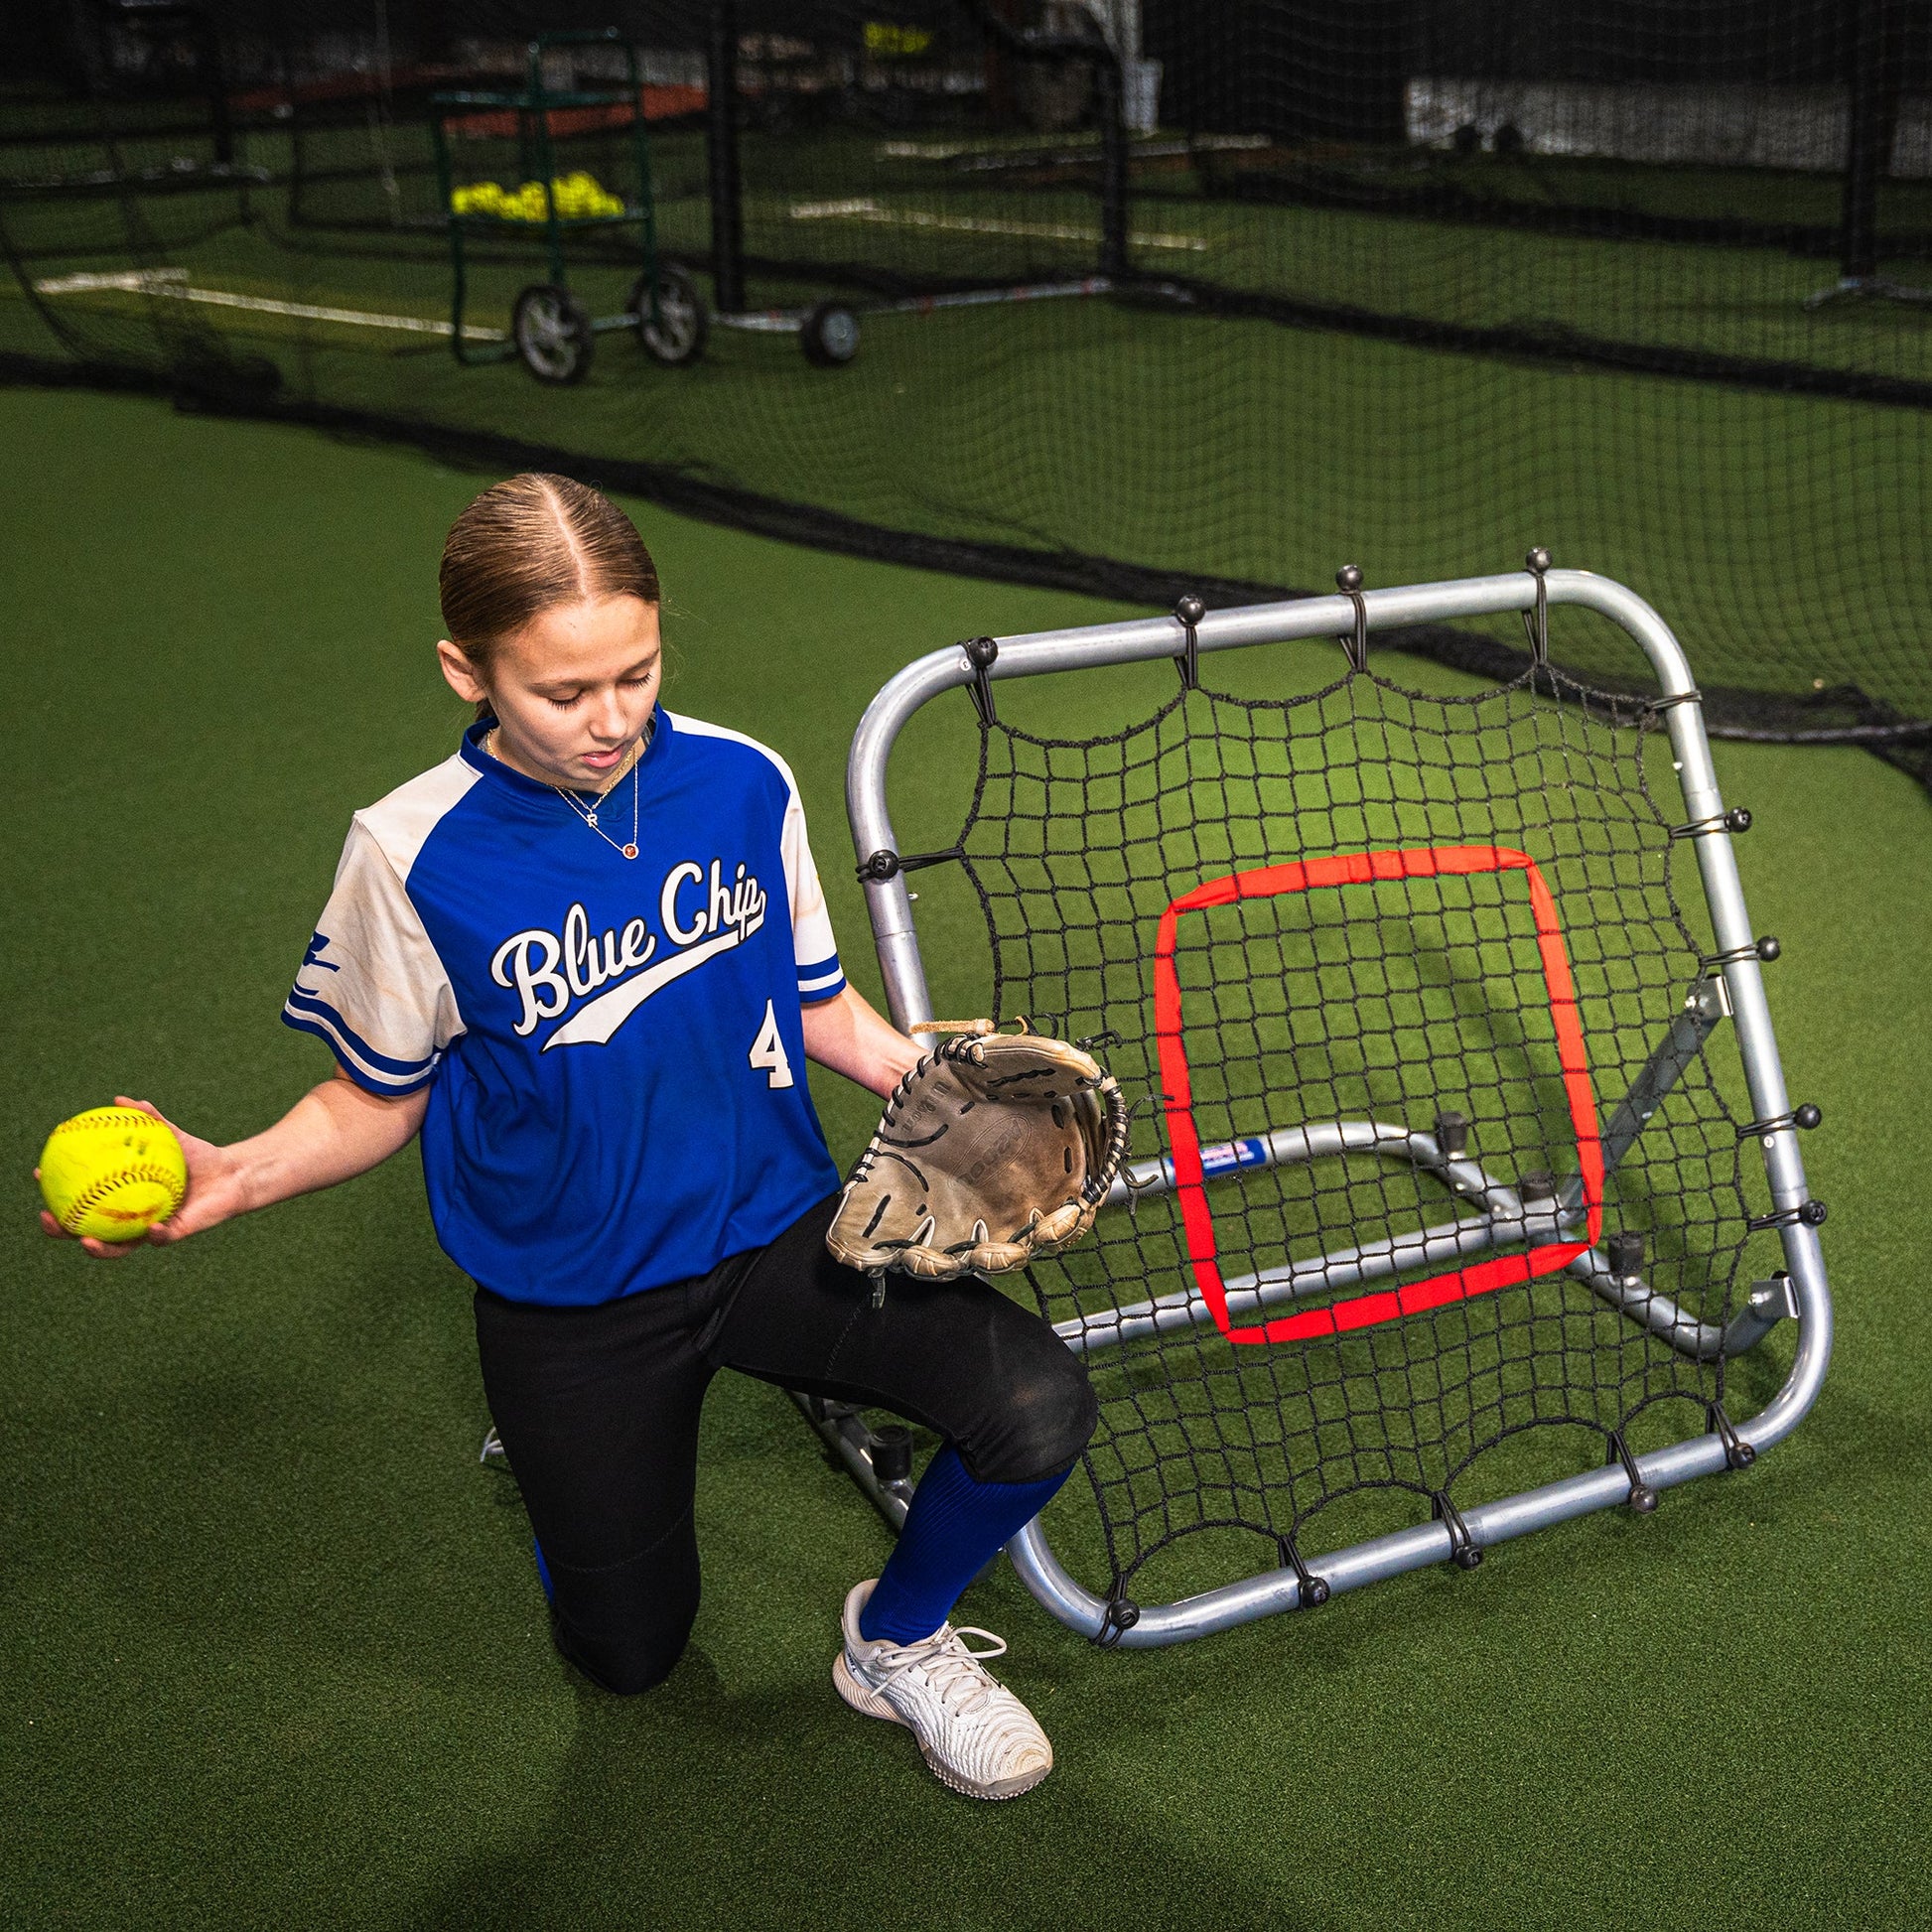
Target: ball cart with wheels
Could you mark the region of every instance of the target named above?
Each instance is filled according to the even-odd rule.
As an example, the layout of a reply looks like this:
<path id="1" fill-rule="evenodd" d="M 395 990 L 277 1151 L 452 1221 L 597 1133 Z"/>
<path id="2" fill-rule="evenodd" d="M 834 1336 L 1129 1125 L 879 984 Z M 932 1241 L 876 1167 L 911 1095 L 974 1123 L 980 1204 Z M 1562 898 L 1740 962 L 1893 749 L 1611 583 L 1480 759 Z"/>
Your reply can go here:
<path id="1" fill-rule="evenodd" d="M 706 334 L 706 309 L 692 280 L 658 255 L 641 81 L 634 45 L 612 29 L 543 35 L 529 43 L 527 85 L 518 91 L 443 91 L 432 96 L 432 126 L 441 204 L 447 215 L 452 265 L 452 348 L 465 364 L 517 357 L 539 381 L 565 385 L 582 379 L 590 367 L 598 334 L 631 331 L 645 353 L 666 366 L 692 362 L 702 354 Z M 507 345 L 480 345 L 465 334 L 469 276 L 467 249 L 473 237 L 541 236 L 549 278 L 523 287 L 513 303 Z M 557 133 L 626 106 L 634 168 L 628 196 L 561 194 L 553 150 Z M 595 316 L 569 285 L 565 259 L 566 237 L 590 229 L 636 230 L 638 271 L 622 314 Z M 524 192 L 488 202 L 455 179 L 451 136 L 480 128 L 514 133 Z M 625 88 L 550 87 L 545 80 L 545 55 L 570 46 L 621 49 L 627 76 Z"/>

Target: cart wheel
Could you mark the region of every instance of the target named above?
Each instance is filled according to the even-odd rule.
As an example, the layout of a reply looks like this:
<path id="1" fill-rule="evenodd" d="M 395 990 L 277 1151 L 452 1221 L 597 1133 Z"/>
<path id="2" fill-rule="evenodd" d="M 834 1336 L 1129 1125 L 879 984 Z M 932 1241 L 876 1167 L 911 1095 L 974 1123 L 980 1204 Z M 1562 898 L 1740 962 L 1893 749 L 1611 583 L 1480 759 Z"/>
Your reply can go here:
<path id="1" fill-rule="evenodd" d="M 657 272 L 657 320 L 651 319 L 648 283 L 641 275 L 632 289 L 628 306 L 636 321 L 636 338 L 641 348 L 655 360 L 670 367 L 695 361 L 702 355 L 708 333 L 708 320 L 702 296 L 690 278 L 676 267 L 660 265 Z"/>
<path id="2" fill-rule="evenodd" d="M 520 360 L 534 377 L 546 383 L 567 384 L 581 380 L 590 367 L 595 340 L 591 320 L 585 308 L 569 290 L 559 285 L 539 284 L 527 287 L 517 296 L 512 313 L 512 335 Z"/>
<path id="3" fill-rule="evenodd" d="M 860 325 L 857 315 L 844 304 L 823 301 L 807 314 L 800 331 L 800 346 L 807 360 L 818 368 L 842 366 L 852 361 L 858 352 L 860 342 Z"/>

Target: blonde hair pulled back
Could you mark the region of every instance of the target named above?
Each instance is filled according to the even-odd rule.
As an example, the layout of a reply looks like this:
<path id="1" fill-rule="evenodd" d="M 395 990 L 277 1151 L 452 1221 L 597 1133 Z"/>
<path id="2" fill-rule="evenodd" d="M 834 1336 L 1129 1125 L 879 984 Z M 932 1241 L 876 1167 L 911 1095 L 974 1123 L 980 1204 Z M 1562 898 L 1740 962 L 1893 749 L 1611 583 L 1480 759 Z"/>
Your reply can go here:
<path id="1" fill-rule="evenodd" d="M 439 572 L 440 607 L 447 632 L 484 682 L 498 647 L 544 611 L 567 605 L 627 594 L 655 607 L 661 596 L 655 564 L 631 520 L 597 489 L 568 478 L 547 473 L 523 473 L 483 490 L 459 515 L 446 540 Z"/>

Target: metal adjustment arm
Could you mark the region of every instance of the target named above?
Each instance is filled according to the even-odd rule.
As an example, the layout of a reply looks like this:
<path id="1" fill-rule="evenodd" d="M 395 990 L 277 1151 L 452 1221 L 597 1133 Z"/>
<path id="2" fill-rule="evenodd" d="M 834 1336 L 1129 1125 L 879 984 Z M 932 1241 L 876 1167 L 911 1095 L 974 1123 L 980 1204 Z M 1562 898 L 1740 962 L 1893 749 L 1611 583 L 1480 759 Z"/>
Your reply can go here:
<path id="1" fill-rule="evenodd" d="M 1652 1053 L 1613 1112 L 1601 1135 L 1605 1172 L 1614 1171 L 1684 1071 L 1697 1061 L 1713 1032 L 1728 1012 L 1723 981 L 1706 977 L 1694 984 L 1664 1040 Z M 1581 1181 L 1576 1183 L 1577 1198 L 1581 1200 Z"/>
<path id="2" fill-rule="evenodd" d="M 1646 1282 L 1642 1274 L 1643 1238 L 1632 1230 L 1611 1235 L 1604 1255 L 1590 1249 L 1569 1264 L 1568 1270 L 1594 1293 L 1691 1360 L 1708 1361 L 1736 1354 L 1760 1341 L 1773 1323 L 1751 1324 L 1741 1312 L 1727 1327 L 1696 1317 Z M 1703 978 L 1692 987 L 1668 1034 L 1645 1063 L 1604 1127 L 1601 1144 L 1605 1174 L 1614 1173 L 1682 1074 L 1698 1059 L 1714 1030 L 1730 1011 L 1723 979 Z M 1567 1208 L 1581 1206 L 1582 1177 L 1571 1176 L 1560 1195 Z"/>
<path id="3" fill-rule="evenodd" d="M 1358 1152 L 1409 1162 L 1484 1212 L 1229 1279 L 1223 1286 L 1229 1314 L 1249 1318 L 1279 1303 L 1454 1260 L 1508 1243 L 1564 1237 L 1582 1213 L 1583 1178 L 1573 1173 L 1557 1188 L 1544 1176 L 1521 1175 L 1513 1188 L 1467 1156 L 1468 1124 L 1460 1114 L 1444 1112 L 1431 1134 L 1377 1121 L 1344 1121 L 1276 1129 L 1204 1150 L 1208 1178 Z M 1709 1361 L 1755 1346 L 1779 1316 L 1761 1320 L 1743 1311 L 1727 1327 L 1693 1315 L 1642 1279 L 1642 1236 L 1612 1234 L 1606 1256 L 1589 1249 L 1568 1269 L 1602 1299 L 1692 1360 Z M 1693 987 L 1671 1028 L 1612 1113 L 1601 1142 L 1605 1174 L 1613 1173 L 1680 1076 L 1697 1059 L 1725 1011 L 1723 981 L 1706 980 Z M 1213 1323 L 1213 1310 L 1198 1289 L 1184 1288 L 1150 1300 L 1062 1319 L 1054 1329 L 1075 1351 L 1088 1354 L 1158 1333 Z M 1124 1166 L 1105 1202 L 1116 1207 L 1173 1191 L 1175 1176 L 1172 1156 Z M 1531 1205 L 1533 1184 L 1540 1184 L 1553 1205 L 1539 1210 Z M 1799 1125 L 1818 1111 L 1799 1108 Z"/>
<path id="4" fill-rule="evenodd" d="M 1374 1120 L 1311 1124 L 1275 1130 L 1207 1152 L 1217 1160 L 1216 1173 L 1313 1161 L 1351 1152 L 1374 1154 L 1434 1173 L 1450 1189 L 1483 1212 L 1228 1279 L 1223 1285 L 1228 1311 L 1245 1318 L 1284 1301 L 1387 1278 L 1417 1267 L 1445 1265 L 1508 1241 L 1559 1238 L 1565 1212 L 1554 1199 L 1546 1208 L 1528 1205 L 1526 1175 L 1520 1192 L 1449 1147 L 1458 1116 L 1444 1116 L 1433 1135 Z M 1213 1323 L 1213 1311 L 1198 1289 L 1184 1288 L 1154 1299 L 1059 1321 L 1054 1330 L 1078 1353 L 1092 1353 L 1152 1334 Z M 1175 1173 L 1171 1156 L 1128 1168 L 1109 1190 L 1107 1205 L 1173 1190 Z"/>

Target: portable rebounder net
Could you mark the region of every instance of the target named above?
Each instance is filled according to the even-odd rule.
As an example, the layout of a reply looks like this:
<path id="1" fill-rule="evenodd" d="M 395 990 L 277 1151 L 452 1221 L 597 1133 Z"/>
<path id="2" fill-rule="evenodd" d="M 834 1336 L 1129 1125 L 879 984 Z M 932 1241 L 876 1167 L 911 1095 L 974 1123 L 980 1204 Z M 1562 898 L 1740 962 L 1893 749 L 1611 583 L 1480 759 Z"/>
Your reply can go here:
<path id="1" fill-rule="evenodd" d="M 954 905 L 939 973 L 957 1000 L 968 927 L 982 928 L 985 1006 L 1096 1045 L 1137 1105 L 1132 1154 L 1089 1242 L 1029 1272 L 1025 1290 L 1091 1370 L 1102 1420 L 1053 1529 L 1079 1552 L 1066 1564 L 1036 1520 L 1008 1549 L 1027 1586 L 1063 1622 L 1103 1642 L 1163 1645 L 1438 1561 L 1474 1569 L 1487 1546 L 1612 1504 L 1648 1511 L 1665 1487 L 1747 1462 L 1794 1428 L 1816 1396 L 1830 1352 L 1831 1305 L 1797 1136 L 1818 1114 L 1787 1099 L 1762 984 L 1777 942 L 1751 934 L 1730 842 L 1750 821 L 1720 799 L 1695 685 L 1669 627 L 1630 590 L 1532 553 L 1524 573 L 1375 592 L 1344 570 L 1339 596 L 1209 613 L 1188 597 L 1173 617 L 965 644 L 918 659 L 879 693 L 853 742 L 847 799 L 891 1009 L 912 1034 L 933 1012 L 907 876 Z M 902 726 L 954 686 L 966 686 L 978 724 L 977 777 L 958 837 L 939 851 L 901 853 L 887 806 L 887 761 Z M 1464 696 L 1411 690 L 1375 663 L 1375 632 L 1522 613 L 1533 663 L 1518 681 Z M 1063 716 L 1113 667 L 1168 656 L 1178 676 L 1146 714 L 1087 738 L 1043 737 L 1001 716 L 1001 681 L 1065 671 Z M 1656 684 L 1649 698 L 1593 691 L 1549 667 L 1549 611 L 1584 606 L 1635 640 Z M 848 1410 L 802 1405 L 889 1518 L 909 1496 L 906 1439 Z M 1341 647 L 1292 696 L 1284 645 L 1338 635 Z"/>

